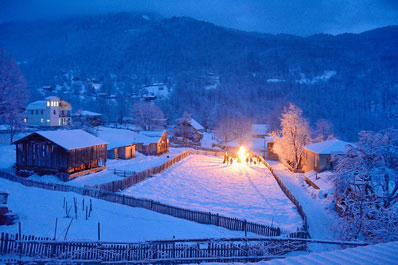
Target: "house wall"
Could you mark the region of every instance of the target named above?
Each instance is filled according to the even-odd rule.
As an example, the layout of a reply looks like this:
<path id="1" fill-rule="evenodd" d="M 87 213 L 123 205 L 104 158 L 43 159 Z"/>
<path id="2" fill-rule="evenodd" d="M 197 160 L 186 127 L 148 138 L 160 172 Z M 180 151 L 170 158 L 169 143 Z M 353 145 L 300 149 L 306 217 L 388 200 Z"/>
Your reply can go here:
<path id="1" fill-rule="evenodd" d="M 107 151 L 108 157 L 108 158 L 113 159 L 130 159 L 135 157 L 135 145 L 129 145 L 127 146 L 126 146 L 115 148 L 112 149 Z"/>
<path id="2" fill-rule="evenodd" d="M 107 158 L 106 145 L 95 145 L 97 146 L 92 146 L 84 148 L 75 149 L 68 151 L 69 157 L 68 162 L 68 172 L 71 173 L 88 169 L 105 166 Z"/>
<path id="3" fill-rule="evenodd" d="M 325 170 L 332 169 L 332 166 L 330 162 L 331 158 L 331 154 L 321 154 L 321 155 L 304 148 L 303 155 L 303 159 L 302 166 L 304 171 L 307 172 L 313 170 L 320 172 Z"/>
<path id="4" fill-rule="evenodd" d="M 54 127 L 63 125 L 67 125 L 71 124 L 70 110 L 64 110 L 64 114 L 60 113 L 60 107 L 59 109 L 60 100 L 58 97 L 46 98 L 45 107 L 35 109 L 31 109 L 26 111 L 26 115 L 27 123 L 30 125 L 41 127 Z"/>

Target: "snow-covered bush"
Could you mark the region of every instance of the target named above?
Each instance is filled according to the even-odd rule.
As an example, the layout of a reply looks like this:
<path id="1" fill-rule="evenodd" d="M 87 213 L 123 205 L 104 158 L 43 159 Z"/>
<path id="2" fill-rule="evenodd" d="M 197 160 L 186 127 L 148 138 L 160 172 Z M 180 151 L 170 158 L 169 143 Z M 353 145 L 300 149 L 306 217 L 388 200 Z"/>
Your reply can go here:
<path id="1" fill-rule="evenodd" d="M 341 225 L 342 229 L 342 233 L 346 239 L 351 239 L 360 238 L 366 240 L 377 242 L 381 241 L 398 240 L 398 130 L 394 129 L 388 129 L 378 132 L 361 132 L 359 142 L 354 146 L 350 147 L 348 151 L 343 155 L 334 157 L 337 163 L 335 176 L 336 178 L 336 188 L 337 202 L 343 210 L 341 211 L 342 219 Z"/>

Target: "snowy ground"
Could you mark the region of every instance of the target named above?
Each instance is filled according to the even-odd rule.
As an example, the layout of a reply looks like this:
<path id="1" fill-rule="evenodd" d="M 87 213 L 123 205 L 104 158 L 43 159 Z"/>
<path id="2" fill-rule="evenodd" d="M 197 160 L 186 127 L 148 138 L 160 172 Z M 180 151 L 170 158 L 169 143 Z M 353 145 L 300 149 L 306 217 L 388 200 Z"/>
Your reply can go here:
<path id="1" fill-rule="evenodd" d="M 124 178 L 113 173 L 113 169 L 122 170 L 130 172 L 134 171 L 139 172 L 152 167 L 161 165 L 166 161 L 176 156 L 186 150 L 186 148 L 170 148 L 170 151 L 160 156 L 146 156 L 142 154 L 137 152 L 135 158 L 127 160 L 115 160 L 109 159 L 106 165 L 107 169 L 96 173 L 89 174 L 84 176 L 80 176 L 67 182 L 68 185 L 79 186 L 101 184 L 117 180 Z M 64 182 L 54 175 L 46 175 L 40 176 L 35 174 L 29 177 L 32 179 L 49 182 L 62 183 Z M 14 159 L 15 161 L 15 154 Z"/>
<path id="2" fill-rule="evenodd" d="M 302 177 L 302 174 L 297 173 L 293 173 L 286 168 L 283 164 L 278 161 L 269 160 L 268 162 L 272 167 L 277 175 L 281 178 L 284 183 L 300 203 L 302 206 L 308 220 L 309 230 L 311 237 L 315 239 L 339 240 L 336 232 L 338 215 L 332 209 L 329 201 L 319 197 L 317 192 L 309 192 L 312 188 L 307 185 Z M 318 250 L 324 250 L 334 249 L 333 246 L 326 246 L 325 247 Z M 318 251 L 316 248 L 312 250 Z"/>
<path id="3" fill-rule="evenodd" d="M 73 205 L 73 197 L 77 198 L 78 206 L 78 218 L 73 220 L 66 239 L 97 240 L 97 222 L 101 223 L 101 240 L 140 241 L 158 239 L 170 239 L 174 236 L 178 239 L 187 238 L 242 237 L 244 232 L 235 232 L 219 227 L 200 224 L 180 219 L 139 208 L 135 208 L 96 199 L 92 199 L 93 211 L 89 219 L 85 221 L 85 214 L 82 210 L 82 199 L 87 204 L 90 198 L 73 193 L 58 192 L 28 187 L 0 178 L 0 189 L 10 192 L 8 207 L 17 214 L 22 225 L 22 234 L 53 237 L 56 217 L 58 217 L 57 239 L 64 240 L 66 229 L 72 218 L 66 218 L 66 212 L 63 206 L 64 196 L 69 205 Z M 18 233 L 18 224 L 7 226 L 0 226 L 0 232 Z M 73 208 L 70 215 L 74 216 Z"/>
<path id="4" fill-rule="evenodd" d="M 295 207 L 284 194 L 269 171 L 264 166 L 248 166 L 236 163 L 232 166 L 228 166 L 222 163 L 222 158 L 212 156 L 192 155 L 153 178 L 148 179 L 133 186 L 123 191 L 125 194 L 157 200 L 169 204 L 186 208 L 212 212 L 231 217 L 236 217 L 263 224 L 278 226 L 289 231 L 296 231 L 297 227 L 302 226 L 302 221 Z"/>

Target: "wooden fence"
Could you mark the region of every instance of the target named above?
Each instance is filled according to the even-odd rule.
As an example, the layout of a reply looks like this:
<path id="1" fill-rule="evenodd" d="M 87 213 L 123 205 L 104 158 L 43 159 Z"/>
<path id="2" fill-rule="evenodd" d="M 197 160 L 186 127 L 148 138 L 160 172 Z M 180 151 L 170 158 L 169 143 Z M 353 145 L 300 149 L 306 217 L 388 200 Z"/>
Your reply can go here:
<path id="1" fill-rule="evenodd" d="M 310 235 L 308 231 L 308 227 L 307 218 L 305 213 L 302 207 L 298 201 L 295 197 L 289 190 L 285 184 L 282 181 L 279 176 L 275 173 L 273 169 L 265 159 L 258 155 L 253 153 L 253 157 L 254 156 L 262 162 L 270 171 L 274 177 L 280 187 L 285 194 L 292 202 L 296 207 L 299 213 L 303 220 L 303 227 L 304 231 L 308 234 L 308 238 Z"/>
<path id="2" fill-rule="evenodd" d="M 88 186 L 83 187 L 71 186 L 63 184 L 42 182 L 40 181 L 27 179 L 4 172 L 0 172 L 0 177 L 15 181 L 27 186 L 40 188 L 55 191 L 74 192 L 83 195 L 91 196 L 91 197 L 132 207 L 138 207 L 179 218 L 203 224 L 209 224 L 214 225 L 235 231 L 243 231 L 247 234 L 249 232 L 265 236 L 277 236 L 281 235 L 281 229 L 278 227 L 273 227 L 246 221 L 241 219 L 222 216 L 215 213 L 192 210 L 165 204 L 149 199 L 137 198 L 130 196 L 93 188 Z"/>
<path id="3" fill-rule="evenodd" d="M 161 166 L 155 167 L 118 181 L 105 184 L 94 187 L 90 186 L 80 187 L 63 184 L 53 183 L 49 183 L 23 178 L 4 172 L 0 172 L 0 176 L 7 179 L 18 182 L 26 186 L 42 188 L 49 190 L 69 192 L 74 192 L 79 194 L 86 195 L 96 198 L 133 207 L 138 207 L 179 218 L 203 224 L 207 224 L 214 225 L 235 231 L 240 231 L 249 232 L 264 236 L 277 236 L 281 235 L 281 231 L 279 227 L 273 227 L 246 221 L 241 219 L 222 216 L 214 213 L 186 209 L 161 203 L 153 200 L 134 197 L 115 193 L 123 188 L 143 180 L 152 175 L 158 173 L 180 161 L 191 154 L 210 155 L 222 156 L 224 152 L 218 152 L 207 150 L 188 150 L 167 161 Z M 297 200 L 291 193 L 278 176 L 274 172 L 271 166 L 260 156 L 253 154 L 270 170 L 284 193 L 295 205 L 304 222 L 304 233 L 294 233 L 296 237 L 306 238 L 309 237 L 306 216 L 301 206 Z M 103 185 L 107 185 L 107 189 L 103 188 Z"/>
<path id="4" fill-rule="evenodd" d="M 178 155 L 173 158 L 168 160 L 164 163 L 162 165 L 153 167 L 137 173 L 133 173 L 132 175 L 128 176 L 121 180 L 117 180 L 107 183 L 91 186 L 95 188 L 112 192 L 117 192 L 121 190 L 125 189 L 153 175 L 161 172 L 180 161 L 185 158 L 191 154 L 190 150 L 187 150 Z"/>
<path id="5" fill-rule="evenodd" d="M 94 263 L 111 263 L 113 262 L 124 263 L 144 262 L 149 263 L 197 263 L 207 261 L 245 261 L 256 261 L 275 258 L 280 258 L 285 254 L 292 251 L 306 250 L 306 242 L 300 241 L 296 241 L 291 239 L 287 240 L 250 238 L 221 239 L 179 240 L 167 240 L 149 241 L 136 243 L 124 242 L 86 241 L 57 241 L 46 238 L 41 238 L 33 236 L 18 235 L 2 233 L 0 240 L 0 256 L 5 257 L 11 257 L 29 260 L 27 257 L 31 257 L 36 260 L 55 261 L 59 262 L 63 260 L 71 262 Z"/>

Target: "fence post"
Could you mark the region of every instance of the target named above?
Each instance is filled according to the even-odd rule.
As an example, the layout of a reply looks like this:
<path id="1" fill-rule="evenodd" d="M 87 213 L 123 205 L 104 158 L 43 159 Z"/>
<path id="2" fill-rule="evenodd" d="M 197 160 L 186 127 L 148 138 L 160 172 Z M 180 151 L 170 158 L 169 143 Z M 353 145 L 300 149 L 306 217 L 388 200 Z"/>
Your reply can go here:
<path id="1" fill-rule="evenodd" d="M 247 237 L 247 220 L 245 219 L 243 223 L 243 229 L 245 233 L 245 237 Z"/>

